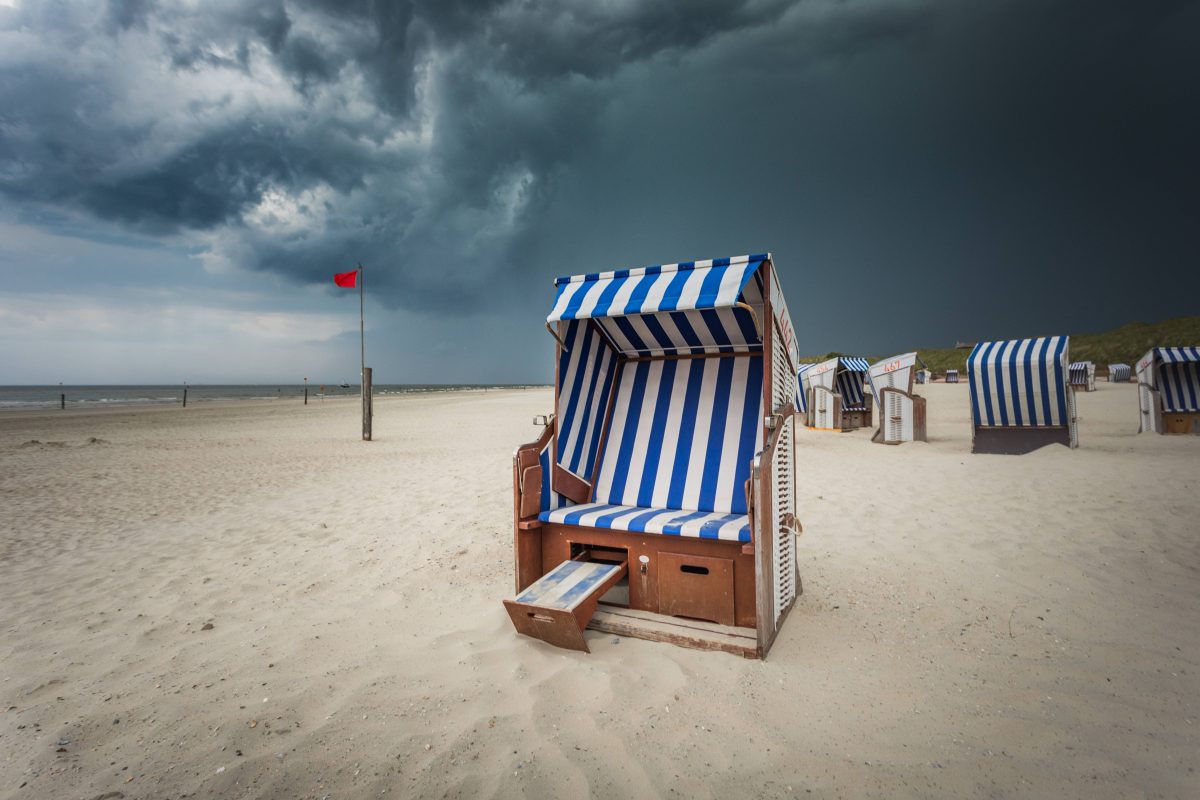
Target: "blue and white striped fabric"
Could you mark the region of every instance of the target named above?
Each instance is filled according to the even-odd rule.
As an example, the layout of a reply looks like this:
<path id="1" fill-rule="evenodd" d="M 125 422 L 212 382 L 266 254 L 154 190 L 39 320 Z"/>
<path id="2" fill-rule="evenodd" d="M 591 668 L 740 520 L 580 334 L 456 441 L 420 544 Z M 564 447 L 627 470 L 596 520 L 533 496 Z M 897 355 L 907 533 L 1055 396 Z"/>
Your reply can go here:
<path id="1" fill-rule="evenodd" d="M 865 358 L 855 357 L 846 357 L 844 356 L 839 358 L 839 363 L 841 367 L 847 370 L 856 371 L 864 373 L 869 372 L 869 363 Z"/>
<path id="2" fill-rule="evenodd" d="M 1069 337 L 1060 336 L 996 342 L 983 342 L 976 345 L 966 361 L 974 426 L 1011 427 L 1066 426 L 1070 424 L 1067 395 L 1067 364 Z"/>
<path id="3" fill-rule="evenodd" d="M 541 470 L 541 499 L 540 508 L 543 513 L 547 511 L 569 505 L 571 501 L 567 498 L 552 491 L 551 484 L 551 446 L 553 442 L 552 437 L 539 454 L 539 463 Z"/>
<path id="4" fill-rule="evenodd" d="M 654 534 L 717 539 L 729 541 L 751 542 L 748 514 L 732 513 L 678 510 L 598 503 L 587 503 L 542 513 L 539 518 L 545 522 Z"/>
<path id="5" fill-rule="evenodd" d="M 1200 362 L 1200 347 L 1160 347 L 1154 349 L 1155 357 L 1165 363 L 1193 363 Z"/>
<path id="6" fill-rule="evenodd" d="M 797 389 L 795 397 L 795 408 L 800 413 L 806 413 L 807 409 L 807 400 L 802 377 L 804 373 L 816 364 L 801 364 L 798 368 L 796 378 Z"/>
<path id="7" fill-rule="evenodd" d="M 591 321 L 582 320 L 566 323 L 565 338 L 567 348 L 561 351 L 558 371 L 557 438 L 557 461 L 560 466 L 590 482 L 598 452 L 600 439 L 617 364 L 617 355 Z"/>
<path id="8" fill-rule="evenodd" d="M 1070 383 L 1077 386 L 1079 385 L 1086 386 L 1088 383 L 1088 372 L 1089 362 L 1073 362 L 1069 365 Z"/>
<path id="9" fill-rule="evenodd" d="M 959 382 L 959 371 L 956 369 L 947 369 L 945 376 L 945 383 L 955 383 Z"/>
<path id="10" fill-rule="evenodd" d="M 663 312 L 651 314 L 623 316 L 612 318 L 596 318 L 597 322 L 618 351 L 631 358 L 678 354 L 694 355 L 728 353 L 762 352 L 762 342 L 750 313 L 740 306 L 714 309 Z"/>
<path id="11" fill-rule="evenodd" d="M 758 254 L 623 270 L 558 278 L 555 282 L 557 293 L 556 301 L 547 321 L 621 316 L 732 307 L 738 302 L 743 288 L 769 254 Z"/>
<path id="12" fill-rule="evenodd" d="M 1195 361 L 1175 361 L 1161 364 L 1158 369 L 1158 376 L 1164 412 L 1200 412 L 1200 365 Z"/>
<path id="13" fill-rule="evenodd" d="M 1130 365 L 1126 364 L 1110 364 L 1108 367 L 1108 378 L 1109 382 L 1128 382 L 1132 374 L 1132 369 Z"/>
<path id="14" fill-rule="evenodd" d="M 600 503 L 650 508 L 746 514 L 747 504 L 744 488 L 754 454 L 761 448 L 763 365 L 762 357 L 726 357 L 714 358 L 630 362 L 622 365 L 611 421 L 593 497 Z"/>
<path id="15" fill-rule="evenodd" d="M 837 392 L 842 396 L 842 411 L 861 411 L 865 410 L 864 380 L 866 376 L 864 372 L 856 370 L 846 370 L 838 373 L 836 377 Z"/>

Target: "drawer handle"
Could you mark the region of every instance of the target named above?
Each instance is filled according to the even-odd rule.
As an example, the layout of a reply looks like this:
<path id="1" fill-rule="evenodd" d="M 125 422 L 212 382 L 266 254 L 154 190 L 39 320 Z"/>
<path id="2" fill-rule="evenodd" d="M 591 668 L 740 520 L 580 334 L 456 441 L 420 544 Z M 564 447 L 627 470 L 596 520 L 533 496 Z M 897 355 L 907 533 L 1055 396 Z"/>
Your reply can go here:
<path id="1" fill-rule="evenodd" d="M 680 568 L 682 572 L 699 575 L 708 575 L 710 570 L 706 567 L 683 564 Z"/>

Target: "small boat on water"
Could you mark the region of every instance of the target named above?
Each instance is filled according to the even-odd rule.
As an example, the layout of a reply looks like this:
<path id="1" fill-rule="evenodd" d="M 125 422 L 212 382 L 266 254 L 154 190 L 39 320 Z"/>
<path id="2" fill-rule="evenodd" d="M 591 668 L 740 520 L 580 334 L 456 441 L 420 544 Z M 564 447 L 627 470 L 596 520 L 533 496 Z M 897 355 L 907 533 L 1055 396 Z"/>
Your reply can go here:
<path id="1" fill-rule="evenodd" d="M 343 380 L 343 381 L 339 386 L 344 389 L 350 388 L 350 384 L 347 382 Z"/>

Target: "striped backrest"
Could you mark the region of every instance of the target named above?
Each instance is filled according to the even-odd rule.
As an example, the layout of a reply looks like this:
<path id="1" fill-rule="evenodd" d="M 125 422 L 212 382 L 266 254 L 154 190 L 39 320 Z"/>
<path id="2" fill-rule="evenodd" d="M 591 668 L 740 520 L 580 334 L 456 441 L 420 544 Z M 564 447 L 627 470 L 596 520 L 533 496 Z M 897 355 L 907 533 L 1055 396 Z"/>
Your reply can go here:
<path id="1" fill-rule="evenodd" d="M 966 361 L 974 426 L 995 427 L 1065 426 L 1071 423 L 1068 408 L 1067 364 L 1069 337 L 1058 336 L 1029 339 L 977 343 Z"/>
<path id="2" fill-rule="evenodd" d="M 865 410 L 865 404 L 863 387 L 864 383 L 865 373 L 857 370 L 847 370 L 838 373 L 836 379 L 837 390 L 842 397 L 842 410 Z"/>
<path id="3" fill-rule="evenodd" d="M 1158 374 L 1164 412 L 1200 412 L 1200 364 L 1193 362 L 1178 362 L 1176 363 L 1164 363 L 1159 367 Z"/>
<path id="4" fill-rule="evenodd" d="M 947 369 L 945 376 L 945 382 L 950 383 L 957 383 L 959 380 L 959 371 L 956 369 Z"/>
<path id="5" fill-rule="evenodd" d="M 1085 386 L 1088 384 L 1089 362 L 1072 362 L 1069 367 L 1070 381 L 1071 385 L 1081 385 Z"/>
<path id="6" fill-rule="evenodd" d="M 1108 378 L 1110 382 L 1123 382 L 1128 381 L 1132 373 L 1132 368 L 1127 364 L 1110 364 L 1108 367 Z"/>
<path id="7" fill-rule="evenodd" d="M 747 503 L 744 489 L 753 456 L 762 446 L 763 357 L 753 356 L 631 361 L 621 365 L 610 423 L 594 491 L 594 501 L 619 505 L 712 512 L 746 513 Z"/>
<path id="8" fill-rule="evenodd" d="M 561 349 L 558 372 L 556 440 L 558 464 L 590 482 L 599 446 L 600 438 L 617 363 L 617 356 L 593 322 L 586 320 L 571 320 L 565 324 L 565 349 Z"/>

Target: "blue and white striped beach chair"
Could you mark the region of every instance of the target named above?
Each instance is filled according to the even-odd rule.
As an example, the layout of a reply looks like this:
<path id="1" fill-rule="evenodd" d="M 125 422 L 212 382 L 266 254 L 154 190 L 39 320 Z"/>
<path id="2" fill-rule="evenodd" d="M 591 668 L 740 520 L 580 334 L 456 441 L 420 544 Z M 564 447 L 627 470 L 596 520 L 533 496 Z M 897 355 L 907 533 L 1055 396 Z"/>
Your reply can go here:
<path id="1" fill-rule="evenodd" d="M 628 569 L 618 588 L 626 599 L 621 621 L 596 616 L 591 625 L 628 631 L 633 616 L 641 620 L 643 634 L 653 639 L 678 616 L 694 620 L 671 636 L 758 656 L 764 656 L 796 594 L 792 430 L 798 356 L 791 322 L 769 253 L 558 278 L 555 303 L 546 323 L 557 340 L 556 412 L 538 441 L 518 449 L 515 462 L 517 588 L 520 593 L 555 574 L 558 565 L 583 553 Z M 760 597 L 755 587 L 764 580 L 769 593 Z M 701 621 L 724 628 L 706 632 Z"/>
<path id="2" fill-rule="evenodd" d="M 968 358 L 966 367 L 970 393 L 974 452 L 1020 454 L 1050 444 L 1058 443 L 1073 448 L 1077 446 L 1076 418 L 1074 392 L 1068 380 L 1069 336 L 977 343 Z"/>
<path id="3" fill-rule="evenodd" d="M 1140 417 L 1139 432 L 1200 434 L 1200 347 L 1156 347 L 1148 351 L 1137 363 L 1136 368 L 1139 396 Z"/>
<path id="4" fill-rule="evenodd" d="M 803 373 L 803 382 L 806 395 L 806 426 L 818 430 L 847 431 L 871 425 L 874 398 L 865 388 L 868 379 L 869 365 L 865 358 L 840 356 L 814 365 Z"/>

